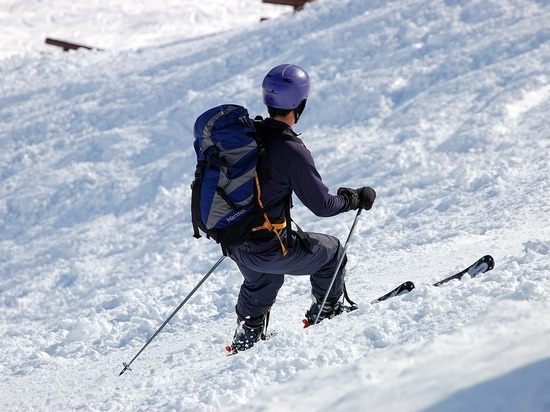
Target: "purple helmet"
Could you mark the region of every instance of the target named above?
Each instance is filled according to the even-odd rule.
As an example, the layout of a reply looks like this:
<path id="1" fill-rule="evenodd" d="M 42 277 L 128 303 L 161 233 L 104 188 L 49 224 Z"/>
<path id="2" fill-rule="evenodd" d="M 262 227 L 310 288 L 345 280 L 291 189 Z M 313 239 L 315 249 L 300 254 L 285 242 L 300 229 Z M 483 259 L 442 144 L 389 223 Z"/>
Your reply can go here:
<path id="1" fill-rule="evenodd" d="M 310 88 L 309 79 L 309 75 L 301 68 L 295 65 L 289 64 L 284 64 L 275 67 L 268 72 L 264 79 L 262 84 L 263 94 L 263 101 L 269 107 L 286 110 L 290 110 L 298 108 L 302 102 L 308 98 Z"/>

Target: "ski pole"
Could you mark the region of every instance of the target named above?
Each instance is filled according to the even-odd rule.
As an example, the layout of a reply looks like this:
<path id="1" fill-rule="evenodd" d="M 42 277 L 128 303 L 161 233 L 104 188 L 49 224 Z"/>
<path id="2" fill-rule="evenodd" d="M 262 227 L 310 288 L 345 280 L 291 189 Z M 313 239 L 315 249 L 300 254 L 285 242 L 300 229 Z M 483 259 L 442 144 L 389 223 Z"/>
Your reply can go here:
<path id="1" fill-rule="evenodd" d="M 336 277 L 340 269 L 340 267 L 346 254 L 346 252 L 349 242 L 359 218 L 360 215 L 363 209 L 359 208 L 356 215 L 348 236 L 343 248 L 343 252 L 339 260 L 335 271 L 332 277 L 332 279 L 321 305 L 319 311 L 313 324 L 314 326 L 318 323 L 322 310 L 328 298 L 328 296 L 333 285 Z"/>
<path id="2" fill-rule="evenodd" d="M 130 366 L 135 360 L 145 349 L 151 342 L 161 331 L 184 305 L 200 287 L 214 271 L 221 263 L 224 259 L 226 255 L 222 255 L 219 259 L 194 288 L 180 304 L 172 313 L 160 327 L 131 360 L 129 363 L 123 362 L 124 367 L 119 376 L 128 370 L 131 371 Z"/>

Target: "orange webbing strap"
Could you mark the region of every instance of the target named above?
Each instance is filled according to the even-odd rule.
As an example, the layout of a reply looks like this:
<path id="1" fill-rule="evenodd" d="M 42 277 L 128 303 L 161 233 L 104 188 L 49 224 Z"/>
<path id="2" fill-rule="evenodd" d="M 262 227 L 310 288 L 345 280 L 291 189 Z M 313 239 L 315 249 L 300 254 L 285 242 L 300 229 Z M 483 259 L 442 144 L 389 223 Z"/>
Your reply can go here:
<path id="1" fill-rule="evenodd" d="M 286 255 L 288 251 L 283 242 L 281 238 L 280 232 L 286 227 L 287 223 L 286 218 L 283 218 L 283 221 L 280 223 L 276 223 L 272 224 L 269 219 L 266 213 L 264 211 L 263 215 L 265 220 L 262 226 L 253 227 L 252 231 L 265 230 L 272 232 L 274 232 L 276 236 L 280 243 L 283 255 Z M 261 191 L 258 176 L 255 171 L 254 175 L 257 191 L 257 195 L 258 203 L 263 212 L 264 209 L 263 204 L 261 200 Z"/>

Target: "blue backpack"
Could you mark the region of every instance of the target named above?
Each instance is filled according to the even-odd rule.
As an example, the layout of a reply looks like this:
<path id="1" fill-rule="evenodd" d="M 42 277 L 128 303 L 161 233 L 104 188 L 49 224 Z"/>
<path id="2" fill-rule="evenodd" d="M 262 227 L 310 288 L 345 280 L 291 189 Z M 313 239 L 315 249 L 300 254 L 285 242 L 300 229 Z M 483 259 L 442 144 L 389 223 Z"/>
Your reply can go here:
<path id="1" fill-rule="evenodd" d="M 197 157 L 195 179 L 192 184 L 192 221 L 195 239 L 201 237 L 199 230 L 221 245 L 223 253 L 227 255 L 228 248 L 245 242 L 254 231 L 266 229 L 273 232 L 281 241 L 279 233 L 287 224 L 271 224 L 264 210 L 260 197 L 260 188 L 256 168 L 261 150 L 254 123 L 250 118 L 248 112 L 244 107 L 228 104 L 212 108 L 200 115 L 194 125 L 194 147 Z M 282 242 L 283 254 L 286 254 L 286 248 Z"/>

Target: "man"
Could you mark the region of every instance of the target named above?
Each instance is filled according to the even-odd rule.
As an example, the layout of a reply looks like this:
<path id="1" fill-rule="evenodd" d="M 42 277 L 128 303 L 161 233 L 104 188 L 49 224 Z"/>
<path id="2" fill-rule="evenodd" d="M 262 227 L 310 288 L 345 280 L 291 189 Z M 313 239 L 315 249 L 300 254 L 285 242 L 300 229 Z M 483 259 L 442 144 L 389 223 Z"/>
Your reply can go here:
<path id="1" fill-rule="evenodd" d="M 310 88 L 309 75 L 297 65 L 283 64 L 271 69 L 262 82 L 263 98 L 270 116 L 257 127 L 264 150 L 257 167 L 260 184 L 262 202 L 271 222 L 286 223 L 286 227 L 280 237 L 266 230 L 255 231 L 245 243 L 230 249 L 229 256 L 237 264 L 244 278 L 236 307 L 238 322 L 231 349 L 236 352 L 248 349 L 264 336 L 269 312 L 284 281 L 284 275 L 310 275 L 313 302 L 306 314 L 307 321 L 313 323 L 319 314 L 319 321 L 342 313 L 342 304 L 339 299 L 343 292 L 346 257 L 343 257 L 341 268 L 336 268 L 344 252 L 341 244 L 336 237 L 324 234 L 290 231 L 290 220 L 291 194 L 295 194 L 305 206 L 318 216 L 326 217 L 360 208 L 371 209 L 376 196 L 375 192 L 370 186 L 357 189 L 340 188 L 337 195 L 330 194 L 315 166 L 312 156 L 292 128 L 298 121 L 305 107 Z M 338 270 L 335 280 L 329 292 L 329 287 L 334 274 Z M 328 297 L 325 306 L 321 306 L 328 290 Z M 286 243 L 287 250 L 281 246 L 281 241 Z"/>

